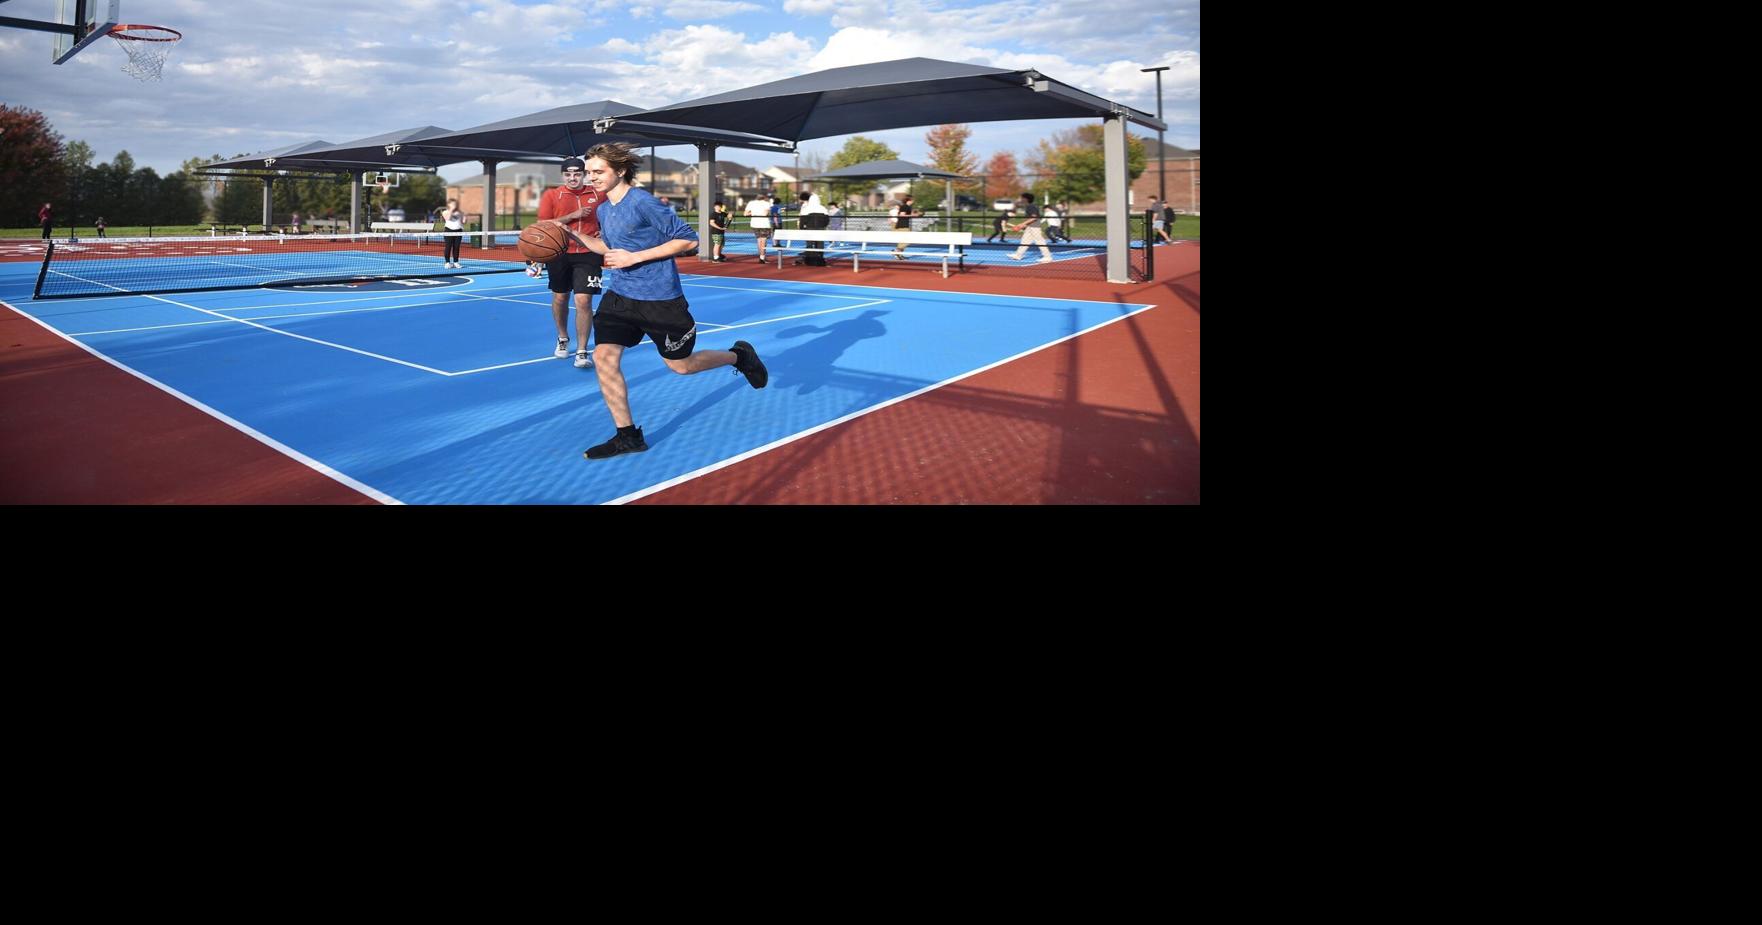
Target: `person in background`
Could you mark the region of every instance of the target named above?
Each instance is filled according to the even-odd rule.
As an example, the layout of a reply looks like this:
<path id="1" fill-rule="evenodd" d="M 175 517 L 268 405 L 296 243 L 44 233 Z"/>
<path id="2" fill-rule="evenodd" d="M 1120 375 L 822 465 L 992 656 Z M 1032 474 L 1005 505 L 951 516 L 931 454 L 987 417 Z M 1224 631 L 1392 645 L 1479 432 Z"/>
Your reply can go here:
<path id="1" fill-rule="evenodd" d="M 711 262 L 726 262 L 726 258 L 723 254 L 727 229 L 731 219 L 724 200 L 718 199 L 714 202 L 712 211 L 709 219 L 712 250 Z"/>
<path id="2" fill-rule="evenodd" d="M 1062 212 L 1056 205 L 1049 203 L 1043 210 L 1043 215 L 1047 228 L 1047 236 L 1050 243 L 1058 243 L 1062 230 Z"/>
<path id="3" fill-rule="evenodd" d="M 1166 229 L 1167 211 L 1157 197 L 1151 197 L 1149 206 L 1149 210 L 1152 216 L 1152 224 L 1156 235 L 1161 238 L 1163 242 L 1173 243 Z"/>
<path id="4" fill-rule="evenodd" d="M 1008 231 L 1007 220 L 1011 213 L 1007 211 L 999 213 L 994 220 L 994 230 L 987 238 L 985 242 L 989 243 L 995 239 L 1006 245 Z"/>
<path id="5" fill-rule="evenodd" d="M 829 214 L 816 194 L 804 192 L 799 194 L 800 203 L 800 228 L 811 230 L 819 230 L 826 229 L 830 222 Z M 824 247 L 825 241 L 808 241 L 802 257 L 796 262 L 803 265 L 823 267 L 827 265 L 823 251 L 815 249 Z"/>
<path id="6" fill-rule="evenodd" d="M 914 208 L 914 197 L 908 193 L 902 197 L 897 210 L 894 214 L 896 230 L 911 232 L 911 218 L 920 217 L 925 213 Z M 898 260 L 905 260 L 906 243 L 901 241 L 894 250 L 893 255 Z"/>
<path id="7" fill-rule="evenodd" d="M 96 219 L 95 226 L 98 239 L 107 237 L 106 231 L 107 227 L 104 217 L 100 216 Z"/>
<path id="8" fill-rule="evenodd" d="M 460 255 L 464 229 L 464 214 L 459 210 L 457 200 L 449 200 L 442 215 L 445 232 L 458 232 L 458 234 L 447 234 L 443 236 L 443 254 L 444 266 L 448 268 L 461 268 Z"/>
<path id="9" fill-rule="evenodd" d="M 766 255 L 766 247 L 771 231 L 770 207 L 762 191 L 757 197 L 747 203 L 746 212 L 756 240 L 759 263 L 764 263 Z"/>
<path id="10" fill-rule="evenodd" d="M 52 204 L 49 202 L 45 202 L 39 211 L 39 221 L 41 225 L 42 237 L 43 240 L 49 240 L 52 235 Z"/>
<path id="11" fill-rule="evenodd" d="M 291 217 L 291 233 L 296 234 L 301 233 L 301 217 L 298 212 L 294 212 Z"/>
<path id="12" fill-rule="evenodd" d="M 1040 207 L 1034 203 L 1032 192 L 1023 192 L 1020 197 L 1025 219 L 1012 228 L 1022 233 L 1021 243 L 1015 252 L 1008 255 L 1011 260 L 1021 260 L 1028 247 L 1037 245 L 1042 253 L 1039 263 L 1053 262 L 1052 254 L 1046 244 L 1044 233 L 1040 224 L 1042 216 Z"/>
<path id="13" fill-rule="evenodd" d="M 588 242 L 600 235 L 596 210 L 603 202 L 602 194 L 586 182 L 586 162 L 578 156 L 563 160 L 561 167 L 564 186 L 550 189 L 541 198 L 538 214 L 540 221 L 552 221 L 563 228 L 568 239 L 565 251 L 547 265 L 553 312 L 558 338 L 555 357 L 568 357 L 568 312 L 570 291 L 574 292 L 577 345 L 575 368 L 592 369 L 591 349 L 588 344 L 593 322 L 592 309 L 593 296 L 602 292 L 602 257 Z"/>

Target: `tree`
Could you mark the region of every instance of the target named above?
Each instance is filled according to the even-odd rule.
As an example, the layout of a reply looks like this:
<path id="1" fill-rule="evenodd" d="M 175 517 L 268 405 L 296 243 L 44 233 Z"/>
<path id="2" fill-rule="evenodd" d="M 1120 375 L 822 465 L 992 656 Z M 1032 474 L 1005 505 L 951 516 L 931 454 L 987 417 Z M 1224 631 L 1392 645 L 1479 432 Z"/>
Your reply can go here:
<path id="1" fill-rule="evenodd" d="M 96 176 L 97 169 L 91 165 L 95 155 L 93 149 L 83 141 L 73 141 L 66 146 L 63 158 L 68 184 L 66 197 L 68 206 L 64 220 L 71 225 L 96 216 L 89 209 L 90 204 L 96 201 L 101 194 L 101 177 Z"/>
<path id="2" fill-rule="evenodd" d="M 973 176 L 979 173 L 977 156 L 966 149 L 966 144 L 973 131 L 965 125 L 949 124 L 934 127 L 924 137 L 931 154 L 931 165 L 938 169 L 967 176 Z M 979 188 L 980 183 L 955 181 L 956 190 L 966 190 Z"/>
<path id="3" fill-rule="evenodd" d="M 829 171 L 874 161 L 899 159 L 899 155 L 892 149 L 877 141 L 858 135 L 850 138 L 828 163 Z M 836 182 L 829 184 L 832 195 L 841 201 L 856 195 L 864 194 L 874 187 L 873 181 Z"/>
<path id="4" fill-rule="evenodd" d="M 999 151 L 993 155 L 987 163 L 984 173 L 985 177 L 982 195 L 987 201 L 1004 198 L 1015 199 L 1024 188 L 1019 176 L 1019 168 L 1013 153 L 1006 151 Z"/>
<path id="5" fill-rule="evenodd" d="M 1106 197 L 1105 162 L 1102 126 L 1086 124 L 1073 130 L 1057 132 L 1039 144 L 1037 154 L 1029 162 L 1037 175 L 1032 189 L 1041 199 L 1087 203 L 1102 200 Z M 1127 133 L 1128 184 L 1146 170 L 1147 153 L 1141 139 Z"/>
<path id="6" fill-rule="evenodd" d="M 261 181 L 254 178 L 238 177 L 227 181 L 215 202 L 214 209 L 218 222 L 230 225 L 247 225 L 260 223 L 262 215 Z"/>
<path id="7" fill-rule="evenodd" d="M 206 210 L 206 205 L 201 190 L 200 178 L 192 178 L 184 171 L 178 171 L 163 177 L 159 185 L 150 223 L 161 226 L 178 225 L 193 225 L 202 222 Z"/>
<path id="8" fill-rule="evenodd" d="M 46 202 L 54 202 L 59 219 L 67 181 L 65 150 L 62 137 L 55 132 L 45 116 L 36 110 L 0 104 L 0 227 L 25 227 L 37 225 L 38 209 Z"/>
<path id="9" fill-rule="evenodd" d="M 124 192 L 120 204 L 122 216 L 116 223 L 126 225 L 147 226 L 169 224 L 158 216 L 155 210 L 159 202 L 161 179 L 155 170 L 149 167 L 143 167 L 128 175 L 124 181 Z"/>

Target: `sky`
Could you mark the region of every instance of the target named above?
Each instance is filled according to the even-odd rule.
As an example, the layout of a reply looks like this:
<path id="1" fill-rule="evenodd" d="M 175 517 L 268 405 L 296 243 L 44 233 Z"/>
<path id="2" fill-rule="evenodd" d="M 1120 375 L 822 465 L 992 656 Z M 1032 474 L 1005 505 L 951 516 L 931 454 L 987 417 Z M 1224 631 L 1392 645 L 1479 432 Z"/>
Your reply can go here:
<path id="1" fill-rule="evenodd" d="M 1192 150 L 1200 147 L 1200 0 L 1087 0 L 1059 3 L 1017 0 L 581 0 L 394 0 L 380 5 L 349 0 L 121 0 L 122 22 L 168 27 L 182 32 L 158 82 L 140 82 L 119 70 L 127 58 L 114 40 L 101 39 L 61 66 L 51 65 L 53 34 L 0 27 L 0 103 L 42 111 L 65 142 L 85 141 L 103 163 L 125 149 L 138 166 L 169 174 L 189 159 L 249 154 L 313 140 L 339 143 L 424 124 L 463 129 L 553 107 L 609 99 L 637 107 L 656 107 L 830 68 L 919 56 L 1010 69 L 1031 68 L 1078 89 L 1155 114 L 1157 79 L 1140 68 L 1161 66 L 1166 143 Z M 1023 158 L 1051 133 L 1099 120 L 970 123 L 969 147 L 983 162 L 998 150 Z M 904 160 L 928 161 L 924 127 L 861 133 L 891 146 Z M 0 0 L 0 16 L 54 21 L 56 0 Z M 795 163 L 787 154 L 725 148 L 717 158 L 759 167 Z M 802 142 L 803 155 L 833 156 L 850 136 Z M 439 170 L 449 181 L 482 173 L 472 161 Z M 661 146 L 656 153 L 679 160 L 696 160 L 692 146 Z"/>

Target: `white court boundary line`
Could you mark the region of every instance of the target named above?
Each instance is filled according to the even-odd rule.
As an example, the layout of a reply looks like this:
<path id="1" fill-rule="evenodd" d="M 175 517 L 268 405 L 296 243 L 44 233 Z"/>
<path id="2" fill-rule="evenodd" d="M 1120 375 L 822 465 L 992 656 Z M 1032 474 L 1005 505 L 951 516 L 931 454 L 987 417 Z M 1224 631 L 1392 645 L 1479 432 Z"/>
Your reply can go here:
<path id="1" fill-rule="evenodd" d="M 721 461 L 608 501 L 602 503 L 609 505 L 621 505 L 684 483 L 794 442 L 854 419 L 876 412 L 934 390 L 947 386 L 978 374 L 1124 320 L 1157 307 L 1155 303 L 1147 304 L 1136 310 L 1015 355 L 854 412 L 788 436 Z"/>
<path id="2" fill-rule="evenodd" d="M 803 281 L 797 284 L 836 288 L 843 288 L 873 291 L 889 291 L 952 296 L 1023 300 L 1077 302 L 1087 304 L 1112 305 L 1120 307 L 1140 306 L 1144 308 L 1155 307 L 1154 304 L 1123 302 L 1117 303 L 1091 299 L 1081 299 L 1026 295 L 986 293 L 941 289 L 917 289 L 893 286 L 875 286 L 847 283 L 827 283 Z M 730 277 L 702 274 L 682 274 L 682 278 L 701 279 L 738 280 L 744 277 Z M 806 294 L 788 290 L 776 290 L 788 294 Z M 776 283 L 778 280 L 765 280 L 764 283 Z M 716 288 L 744 288 L 740 287 L 711 287 Z"/>
<path id="3" fill-rule="evenodd" d="M 32 315 L 1 299 L 0 304 L 56 336 L 108 364 L 150 385 L 212 417 L 291 459 L 350 488 L 387 505 L 404 505 L 403 501 L 351 477 L 282 443 L 170 386 L 125 365 L 66 335 Z"/>

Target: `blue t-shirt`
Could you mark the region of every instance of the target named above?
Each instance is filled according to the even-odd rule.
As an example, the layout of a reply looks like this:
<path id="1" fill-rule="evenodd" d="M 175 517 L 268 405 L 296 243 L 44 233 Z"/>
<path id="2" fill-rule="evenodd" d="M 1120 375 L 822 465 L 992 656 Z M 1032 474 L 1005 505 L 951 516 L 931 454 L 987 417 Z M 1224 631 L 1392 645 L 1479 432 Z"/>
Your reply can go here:
<path id="1" fill-rule="evenodd" d="M 614 203 L 609 197 L 601 201 L 596 213 L 602 238 L 610 248 L 636 252 L 658 246 L 670 240 L 699 241 L 696 231 L 684 222 L 677 213 L 641 188 L 630 188 L 620 203 Z M 603 287 L 632 300 L 661 301 L 684 297 L 674 259 L 664 258 L 625 268 L 607 268 L 603 270 Z"/>

